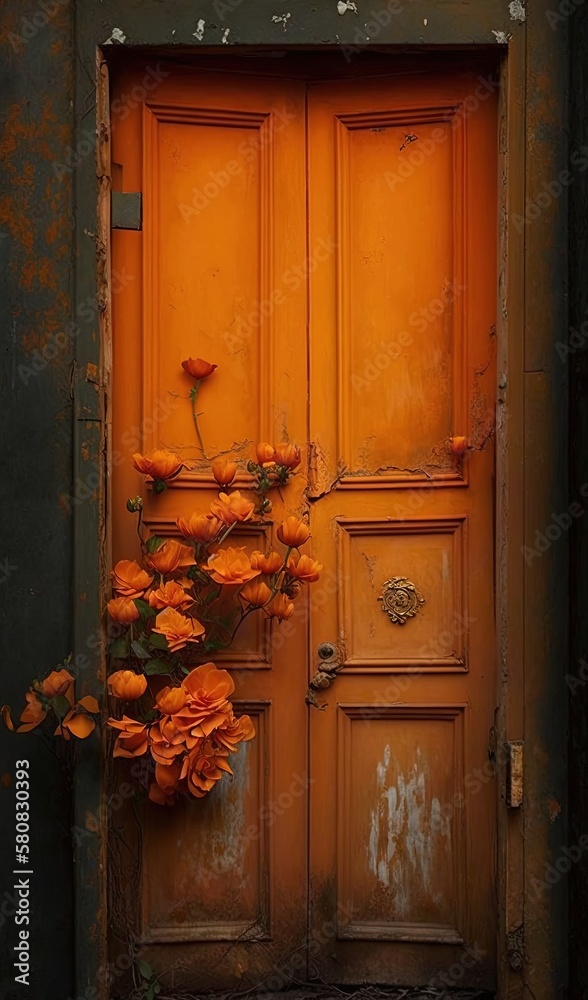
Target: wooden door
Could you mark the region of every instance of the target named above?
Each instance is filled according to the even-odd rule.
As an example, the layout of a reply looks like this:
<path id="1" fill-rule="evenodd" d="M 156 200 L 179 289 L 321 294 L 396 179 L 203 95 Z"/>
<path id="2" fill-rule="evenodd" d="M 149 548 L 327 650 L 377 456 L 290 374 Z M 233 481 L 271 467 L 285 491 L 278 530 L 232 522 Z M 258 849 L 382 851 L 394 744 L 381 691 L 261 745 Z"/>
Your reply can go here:
<path id="1" fill-rule="evenodd" d="M 338 250 L 310 277 L 311 415 L 310 501 L 314 554 L 325 566 L 336 567 L 336 587 L 312 615 L 312 661 L 320 666 L 320 651 L 342 669 L 318 698 L 325 710 L 311 709 L 311 912 L 318 970 L 325 981 L 427 983 L 453 969 L 455 984 L 492 984 L 496 927 L 494 889 L 495 791 L 487 758 L 495 697 L 493 587 L 493 428 L 495 261 L 495 111 L 492 100 L 475 100 L 476 77 L 414 77 L 395 81 L 379 79 L 318 84 L 309 90 L 309 243 L 334 232 Z"/>
<path id="2" fill-rule="evenodd" d="M 145 82 L 145 69 L 118 74 L 113 95 L 113 183 L 119 191 L 143 193 L 143 230 L 113 232 L 113 269 L 121 279 L 113 297 L 112 559 L 136 556 L 124 502 L 143 488 L 129 456 L 161 446 L 176 450 L 190 467 L 162 495 L 145 494 L 145 525 L 156 534 L 174 534 L 176 515 L 206 509 L 216 492 L 209 459 L 228 452 L 242 463 L 237 487 L 247 489 L 246 463 L 257 440 L 290 440 L 303 446 L 303 471 L 279 498 L 264 523 L 243 527 L 240 544 L 262 549 L 286 514 L 305 511 L 310 517 L 313 553 L 326 567 L 306 606 L 281 628 L 250 627 L 234 649 L 216 660 L 236 678 L 238 704 L 254 718 L 258 736 L 241 751 L 235 779 L 203 800 L 170 810 L 146 803 L 139 816 L 142 878 L 125 903 L 122 922 L 137 929 L 142 956 L 176 985 L 218 989 L 261 986 L 274 990 L 315 975 L 332 982 L 426 983 L 452 969 L 460 984 L 492 986 L 494 975 L 494 784 L 485 765 L 494 704 L 492 450 L 495 271 L 495 107 L 487 92 L 464 112 L 476 74 L 429 74 L 315 82 L 264 72 L 198 72 L 170 65 L 157 67 L 155 87 Z M 180 360 L 202 356 L 220 365 L 199 398 L 206 459 L 197 448 Z M 111 820 L 118 833 L 132 839 L 130 819 L 122 808 Z M 322 689 L 306 692 L 320 662 L 332 684 Z"/>

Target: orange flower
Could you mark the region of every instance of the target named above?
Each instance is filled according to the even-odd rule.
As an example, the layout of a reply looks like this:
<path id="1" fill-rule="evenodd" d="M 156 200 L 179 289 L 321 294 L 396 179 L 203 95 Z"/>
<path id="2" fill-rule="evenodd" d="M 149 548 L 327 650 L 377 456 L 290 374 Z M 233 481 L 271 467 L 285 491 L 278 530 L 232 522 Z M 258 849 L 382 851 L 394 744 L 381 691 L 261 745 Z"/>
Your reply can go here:
<path id="1" fill-rule="evenodd" d="M 277 531 L 277 538 L 284 544 L 290 547 L 298 547 L 307 541 L 310 535 L 310 531 L 307 524 L 301 519 L 295 516 L 290 516 L 282 522 Z"/>
<path id="2" fill-rule="evenodd" d="M 274 448 L 271 444 L 264 442 L 257 444 L 256 451 L 257 463 L 261 466 L 265 466 L 274 464 Z"/>
<path id="3" fill-rule="evenodd" d="M 226 722 L 217 728 L 214 739 L 215 743 L 219 744 L 227 749 L 231 752 L 237 752 L 237 746 L 240 742 L 252 739 L 255 735 L 255 730 L 250 718 L 247 714 L 238 719 L 234 716 L 227 718 Z"/>
<path id="4" fill-rule="evenodd" d="M 280 553 L 274 550 L 270 552 L 267 556 L 256 549 L 250 556 L 252 566 L 258 569 L 266 575 L 271 576 L 278 572 L 281 568 L 283 564 L 283 559 Z"/>
<path id="5" fill-rule="evenodd" d="M 199 515 L 194 513 L 188 518 L 181 516 L 177 518 L 176 523 L 179 529 L 184 536 L 199 542 L 204 543 L 210 542 L 218 533 L 221 527 L 221 522 L 218 518 L 205 515 Z"/>
<path id="6" fill-rule="evenodd" d="M 187 732 L 192 736 L 208 736 L 218 726 L 224 723 L 225 719 L 232 716 L 232 707 L 228 699 L 235 689 L 234 682 L 226 670 L 218 670 L 213 662 L 209 662 L 193 669 L 183 682 L 183 686 L 188 696 L 186 704 L 182 710 L 174 716 L 174 721 L 178 729 Z"/>
<path id="7" fill-rule="evenodd" d="M 119 730 L 119 734 L 117 738 L 113 752 L 114 758 L 119 756 L 129 758 L 143 755 L 148 750 L 148 727 L 144 724 L 123 714 L 122 720 L 117 720 L 113 718 L 108 718 L 108 725 L 112 728 Z"/>
<path id="8" fill-rule="evenodd" d="M 239 595 L 250 605 L 259 607 L 267 603 L 271 596 L 270 588 L 262 581 L 258 580 L 252 581 L 244 586 Z"/>
<path id="9" fill-rule="evenodd" d="M 217 458 L 212 464 L 212 471 L 215 479 L 219 486 L 224 487 L 230 486 L 234 479 L 237 472 L 237 463 L 233 461 L 229 461 L 223 458 Z"/>
<path id="10" fill-rule="evenodd" d="M 184 736 L 176 727 L 171 719 L 167 718 L 153 725 L 150 731 L 151 753 L 156 763 L 167 765 L 186 750 Z"/>
<path id="11" fill-rule="evenodd" d="M 136 561 L 126 560 L 120 560 L 116 565 L 112 573 L 114 589 L 121 595 L 125 597 L 141 597 L 153 579 L 153 575 L 148 573 L 139 566 Z"/>
<path id="12" fill-rule="evenodd" d="M 59 671 L 53 670 L 41 683 L 41 688 L 43 692 L 47 697 L 52 698 L 66 695 L 72 687 L 74 679 L 67 669 L 62 669 Z"/>
<path id="13" fill-rule="evenodd" d="M 195 359 L 189 358 L 181 362 L 182 368 L 193 378 L 198 381 L 206 378 L 216 370 L 218 366 L 215 364 L 210 363 L 200 358 Z"/>
<path id="14" fill-rule="evenodd" d="M 249 501 L 237 490 L 229 495 L 220 492 L 218 500 L 213 500 L 210 506 L 211 513 L 225 524 L 230 525 L 238 521 L 240 522 L 249 520 L 254 510 L 254 503 Z"/>
<path id="15" fill-rule="evenodd" d="M 185 647 L 187 643 L 193 643 L 199 641 L 205 630 L 203 626 L 195 619 L 188 617 L 168 606 L 156 616 L 154 632 L 164 635 L 167 640 L 168 649 L 173 652 Z"/>
<path id="16" fill-rule="evenodd" d="M 166 607 L 171 607 L 177 609 L 183 609 L 191 605 L 194 599 L 177 581 L 170 581 L 163 584 L 157 589 L 153 591 L 149 594 L 149 603 L 152 608 L 160 610 Z"/>
<path id="17" fill-rule="evenodd" d="M 159 480 L 165 482 L 174 478 L 181 472 L 184 464 L 178 455 L 165 449 L 157 449 L 152 451 L 148 455 L 143 456 L 139 453 L 133 454 L 132 459 L 135 469 L 144 475 L 149 475 L 155 480 Z"/>
<path id="18" fill-rule="evenodd" d="M 172 687 L 166 686 L 156 695 L 156 703 L 159 710 L 163 715 L 173 715 L 180 711 L 185 705 L 187 698 L 187 694 L 183 686 L 178 686 Z"/>
<path id="19" fill-rule="evenodd" d="M 61 735 L 65 740 L 69 740 L 72 734 L 80 739 L 85 739 L 92 733 L 96 726 L 96 722 L 92 715 L 98 713 L 99 707 L 97 700 L 91 696 L 84 696 L 76 705 L 65 717 L 60 725 L 56 728 L 55 735 Z"/>
<path id="20" fill-rule="evenodd" d="M 300 448 L 296 445 L 288 443 L 283 443 L 276 447 L 274 457 L 277 464 L 293 469 L 297 467 L 300 463 Z"/>
<path id="21" fill-rule="evenodd" d="M 147 688 L 147 678 L 142 674 L 138 674 L 130 670 L 123 669 L 116 671 L 109 676 L 107 681 L 109 693 L 115 697 L 128 701 L 135 700 L 141 697 L 145 692 Z"/>
<path id="22" fill-rule="evenodd" d="M 10 731 L 23 732 L 27 732 L 37 727 L 45 718 L 48 710 L 42 705 L 36 693 L 28 691 L 25 696 L 27 704 L 20 716 L 21 725 L 15 728 L 12 720 L 9 705 L 2 706 L 0 713 L 5 724 Z"/>
<path id="23" fill-rule="evenodd" d="M 198 798 L 203 797 L 226 772 L 232 774 L 231 769 L 226 760 L 228 750 L 214 747 L 210 740 L 205 740 L 185 756 L 181 774 L 181 778 L 186 778 L 188 789 L 192 795 Z"/>
<path id="24" fill-rule="evenodd" d="M 165 792 L 170 792 L 175 790 L 179 782 L 182 768 L 182 763 L 175 761 L 167 764 L 157 763 L 155 770 L 155 776 L 156 784 Z"/>
<path id="25" fill-rule="evenodd" d="M 289 619 L 292 615 L 294 610 L 294 604 L 288 600 L 288 596 L 282 593 L 277 593 L 267 610 L 270 616 L 283 620 Z"/>
<path id="26" fill-rule="evenodd" d="M 156 782 L 152 782 L 149 789 L 148 798 L 153 802 L 159 805 L 166 806 L 174 806 L 176 797 L 175 794 L 175 790 L 162 789 Z"/>
<path id="27" fill-rule="evenodd" d="M 317 561 L 306 555 L 298 555 L 292 554 L 288 561 L 287 567 L 289 574 L 297 579 L 308 583 L 315 582 L 319 579 L 321 571 L 325 567 Z"/>
<path id="28" fill-rule="evenodd" d="M 243 548 L 226 547 L 211 555 L 203 569 L 210 574 L 214 581 L 221 584 L 243 584 L 260 574 L 260 570 L 253 567 Z"/>
<path id="29" fill-rule="evenodd" d="M 157 550 L 149 554 L 147 559 L 151 567 L 161 574 L 169 574 L 174 572 L 179 568 L 184 568 L 195 564 L 194 552 L 192 548 L 179 542 L 175 539 L 171 538 L 162 543 Z"/>
<path id="30" fill-rule="evenodd" d="M 107 610 L 109 615 L 115 622 L 128 625 L 135 621 L 139 618 L 139 612 L 132 597 L 119 596 L 121 597 L 111 599 L 107 605 Z"/>

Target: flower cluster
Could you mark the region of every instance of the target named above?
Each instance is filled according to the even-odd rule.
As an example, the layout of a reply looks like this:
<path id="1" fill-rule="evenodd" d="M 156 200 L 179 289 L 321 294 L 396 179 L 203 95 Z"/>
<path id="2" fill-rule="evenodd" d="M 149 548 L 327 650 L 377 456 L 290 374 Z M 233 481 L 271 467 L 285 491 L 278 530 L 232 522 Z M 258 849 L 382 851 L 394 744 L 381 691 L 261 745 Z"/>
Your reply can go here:
<path id="1" fill-rule="evenodd" d="M 99 707 L 97 700 L 91 696 L 85 696 L 76 701 L 74 693 L 74 677 L 68 668 L 69 659 L 58 669 L 52 669 L 42 681 L 35 680 L 25 695 L 26 705 L 19 718 L 20 725 L 14 726 L 9 706 L 4 705 L 0 710 L 4 722 L 8 729 L 20 733 L 28 732 L 46 723 L 54 735 L 69 741 L 72 736 L 81 739 L 87 738 L 95 728 Z"/>
<path id="2" fill-rule="evenodd" d="M 249 493 L 230 488 L 239 472 L 237 462 L 221 457 L 211 461 L 211 470 L 220 491 L 207 510 L 176 517 L 177 537 L 143 537 L 141 530 L 142 502 L 140 496 L 128 501 L 127 510 L 137 514 L 143 561 L 119 560 L 112 573 L 114 595 L 108 604 L 108 613 L 121 630 L 110 647 L 114 669 L 108 679 L 109 695 L 125 708 L 107 721 L 116 734 L 114 757 L 151 756 L 155 780 L 150 784 L 149 797 L 159 804 L 173 804 L 178 793 L 202 798 L 225 773 L 232 774 L 228 760 L 241 743 L 255 736 L 249 716 L 236 717 L 229 699 L 235 687 L 229 673 L 209 661 L 215 651 L 229 647 L 242 623 L 255 612 L 277 622 L 290 618 L 303 584 L 317 581 L 323 566 L 299 550 L 311 535 L 305 519 L 289 515 L 278 527 L 277 538 L 286 551 L 247 552 L 245 546 L 230 545 L 229 536 L 237 525 L 257 520 L 270 509 L 267 490 L 285 485 L 300 463 L 300 449 L 289 442 L 275 446 L 263 443 L 256 447 L 256 461 L 247 463 Z M 162 449 L 148 455 L 133 455 L 135 468 L 152 479 L 154 493 L 162 492 L 184 466 L 179 456 Z M 196 382 L 190 394 L 194 423 L 202 446 L 195 403 L 200 383 L 218 367 L 200 359 L 187 359 L 181 366 Z"/>
<path id="3" fill-rule="evenodd" d="M 143 500 L 140 495 L 126 501 L 127 510 L 136 516 L 142 559 L 119 559 L 112 572 L 113 595 L 106 606 L 115 634 L 110 646 L 111 671 L 106 682 L 113 709 L 108 725 L 115 735 L 113 757 L 150 757 L 154 769 L 148 795 L 156 804 L 173 804 L 178 793 L 202 799 L 225 773 L 232 774 L 229 757 L 256 734 L 249 716 L 236 717 L 230 699 L 235 687 L 230 674 L 210 661 L 215 651 L 228 648 L 245 619 L 257 613 L 276 623 L 290 618 L 303 585 L 317 581 L 323 566 L 300 550 L 311 534 L 305 519 L 291 514 L 277 528 L 277 539 L 285 549 L 247 552 L 245 546 L 232 545 L 229 536 L 237 525 L 258 520 L 271 509 L 267 491 L 284 486 L 300 464 L 300 450 L 294 443 L 260 444 L 242 474 L 247 492 L 231 488 L 239 472 L 237 462 L 220 456 L 211 460 L 211 472 L 220 490 L 206 510 L 177 516 L 175 536 L 145 538 L 142 526 Z M 91 696 L 74 701 L 74 678 L 68 661 L 29 689 L 19 725 L 15 728 L 7 705 L 1 710 L 4 721 L 11 730 L 26 732 L 55 716 L 55 734 L 66 739 L 87 737 L 95 727 L 99 704 Z M 153 494 L 161 494 L 186 466 L 181 457 L 165 448 L 131 456 L 135 469 L 149 479 Z M 181 367 L 194 381 L 189 397 L 200 450 L 207 461 L 195 411 L 200 383 L 218 367 L 202 359 L 189 359 Z"/>

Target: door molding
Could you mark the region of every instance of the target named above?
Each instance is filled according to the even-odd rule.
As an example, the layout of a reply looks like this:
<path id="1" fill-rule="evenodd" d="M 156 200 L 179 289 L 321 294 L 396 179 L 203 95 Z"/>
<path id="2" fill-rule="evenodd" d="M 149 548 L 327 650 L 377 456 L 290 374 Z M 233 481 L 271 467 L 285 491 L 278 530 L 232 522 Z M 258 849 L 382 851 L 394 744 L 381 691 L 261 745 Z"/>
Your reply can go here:
<path id="1" fill-rule="evenodd" d="M 83 693 L 104 696 L 102 613 L 108 563 L 106 458 L 108 446 L 110 345 L 108 70 L 105 58 L 115 45 L 138 47 L 154 59 L 224 55 L 246 48 L 264 54 L 295 45 L 340 48 L 348 60 L 371 37 L 370 46 L 394 55 L 394 46 L 499 47 L 503 57 L 500 137 L 501 202 L 499 212 L 497 491 L 496 607 L 499 642 L 496 742 L 500 779 L 498 866 L 500 997 L 515 1000 L 527 991 L 538 1000 L 560 996 L 567 977 L 567 888 L 565 878 L 543 892 L 534 889 L 566 843 L 566 756 L 567 556 L 565 536 L 534 557 L 535 534 L 551 524 L 552 514 L 567 511 L 567 376 L 554 348 L 567 331 L 567 186 L 555 197 L 548 187 L 567 168 L 566 89 L 568 74 L 568 21 L 549 25 L 547 0 L 536 0 L 525 20 L 522 5 L 483 0 L 455 7 L 451 0 L 436 0 L 433 17 L 426 0 L 392 1 L 362 17 L 349 10 L 341 16 L 334 2 L 321 2 L 310 12 L 302 0 L 295 0 L 288 25 L 271 21 L 276 8 L 267 0 L 202 0 L 197 14 L 182 0 L 148 6 L 135 0 L 103 0 L 77 11 L 74 158 L 76 218 L 75 296 L 78 303 L 97 297 L 99 309 L 76 339 L 74 479 L 90 485 L 92 495 L 74 508 L 74 651 L 91 664 L 82 674 Z M 75 824 L 87 832 L 76 848 L 76 996 L 108 996 L 106 968 L 105 833 L 108 818 L 101 787 L 101 761 L 96 748 L 82 747 L 75 791 Z M 524 808 L 507 811 L 504 801 L 503 743 L 525 737 Z M 206 28 L 199 44 L 194 33 L 200 17 Z"/>

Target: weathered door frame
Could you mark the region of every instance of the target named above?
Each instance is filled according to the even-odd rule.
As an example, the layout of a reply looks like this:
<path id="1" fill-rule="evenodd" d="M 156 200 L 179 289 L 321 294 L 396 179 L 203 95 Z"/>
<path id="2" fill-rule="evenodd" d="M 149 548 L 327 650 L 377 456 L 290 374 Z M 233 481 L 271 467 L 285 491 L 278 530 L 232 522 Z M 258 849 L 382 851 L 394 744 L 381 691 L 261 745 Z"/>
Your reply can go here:
<path id="1" fill-rule="evenodd" d="M 74 509 L 74 653 L 91 666 L 81 675 L 85 693 L 104 696 L 104 664 L 100 646 L 107 560 L 107 467 L 110 331 L 108 74 L 102 57 L 111 43 L 140 48 L 158 56 L 218 54 L 245 47 L 262 52 L 294 46 L 405 48 L 499 46 L 503 55 L 500 136 L 498 341 L 496 614 L 498 637 L 496 747 L 499 781 L 498 903 L 499 998 L 549 1000 L 561 996 L 567 977 L 567 887 L 562 877 L 548 889 L 537 888 L 566 843 L 566 683 L 568 593 L 565 538 L 534 558 L 535 534 L 550 525 L 552 514 L 567 511 L 567 392 L 565 370 L 554 349 L 557 341 L 567 341 L 567 185 L 561 179 L 567 167 L 566 96 L 568 73 L 567 19 L 554 20 L 548 0 L 536 0 L 526 18 L 523 3 L 498 0 L 468 0 L 456 7 L 451 0 L 392 0 L 365 13 L 339 12 L 335 0 L 321 0 L 313 6 L 294 0 L 287 24 L 271 21 L 276 7 L 268 0 L 200 0 L 197 11 L 185 0 L 160 3 L 137 0 L 94 0 L 76 10 L 75 164 L 76 302 L 98 296 L 96 318 L 76 339 L 74 480 L 90 485 L 92 496 Z M 95 747 L 83 747 L 76 782 L 76 826 L 86 831 L 76 850 L 76 996 L 109 997 L 106 950 L 105 833 L 109 816 L 101 785 L 101 759 Z M 524 808 L 506 809 L 504 741 L 525 738 Z M 195 33 L 201 18 L 206 31 L 198 43 Z"/>

